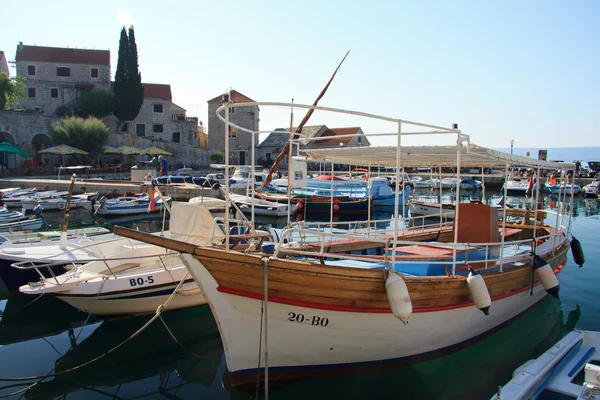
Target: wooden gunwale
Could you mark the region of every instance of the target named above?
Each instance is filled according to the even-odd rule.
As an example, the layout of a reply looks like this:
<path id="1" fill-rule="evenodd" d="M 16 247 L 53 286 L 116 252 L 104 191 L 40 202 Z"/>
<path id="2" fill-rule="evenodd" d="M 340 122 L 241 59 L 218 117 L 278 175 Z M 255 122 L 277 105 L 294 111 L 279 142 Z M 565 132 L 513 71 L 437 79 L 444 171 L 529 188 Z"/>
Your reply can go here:
<path id="1" fill-rule="evenodd" d="M 270 259 L 269 264 L 269 295 L 292 301 L 338 307 L 389 310 L 389 304 L 385 290 L 383 269 L 373 270 L 342 266 L 324 265 L 302 261 L 282 259 Z M 222 289 L 249 293 L 253 296 L 263 296 L 263 254 L 247 254 L 210 247 L 195 246 L 175 240 L 117 227 L 115 233 L 182 252 L 188 252 L 194 255 L 212 275 Z M 465 277 L 431 276 L 404 276 L 413 304 L 413 308 L 442 307 L 457 307 L 472 303 Z M 492 271 L 482 273 L 491 297 L 500 296 L 529 287 L 531 283 L 532 269 L 529 263 L 520 266 L 509 268 L 502 272 Z M 565 244 L 555 251 L 555 256 L 547 255 L 546 260 L 556 264 L 556 260 L 564 259 L 569 246 Z"/>
<path id="2" fill-rule="evenodd" d="M 323 266 L 306 262 L 289 260 L 270 260 L 269 265 L 269 295 L 301 302 L 348 307 L 381 308 L 389 309 L 382 270 L 365 270 L 349 267 L 340 267 L 332 265 Z M 208 270 L 221 287 L 261 295 L 263 291 L 262 260 L 257 256 L 246 256 L 246 262 L 240 263 L 235 255 L 217 250 L 197 248 L 194 255 Z M 464 277 L 451 278 L 446 276 L 424 277 L 404 276 L 414 308 L 456 306 L 467 302 L 472 302 L 469 290 Z M 493 272 L 482 274 L 492 297 L 504 295 L 513 291 L 528 287 L 531 283 L 532 270 L 530 263 L 510 268 L 502 272 Z M 560 258 L 568 248 L 564 245 L 552 259 Z"/>

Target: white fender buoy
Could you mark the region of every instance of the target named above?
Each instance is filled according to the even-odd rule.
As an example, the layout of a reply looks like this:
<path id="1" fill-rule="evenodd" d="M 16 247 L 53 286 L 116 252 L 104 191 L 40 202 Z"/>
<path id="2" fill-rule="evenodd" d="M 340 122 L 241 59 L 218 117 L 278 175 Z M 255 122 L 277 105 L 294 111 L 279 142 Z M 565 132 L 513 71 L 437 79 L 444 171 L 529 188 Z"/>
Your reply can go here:
<path id="1" fill-rule="evenodd" d="M 533 262 L 533 267 L 538 277 L 547 293 L 558 299 L 559 284 L 555 274 L 552 268 L 545 260 L 540 257 L 536 255 Z"/>
<path id="2" fill-rule="evenodd" d="M 476 307 L 482 311 L 486 316 L 489 315 L 489 309 L 491 305 L 491 298 L 488 291 L 485 281 L 481 275 L 474 270 L 470 268 L 469 274 L 467 278 L 467 284 Z"/>
<path id="3" fill-rule="evenodd" d="M 404 280 L 401 276 L 395 273 L 390 273 L 390 274 L 386 281 L 385 285 L 389 303 L 395 317 L 401 321 L 406 325 L 412 313 L 412 304 L 408 290 L 408 289 Z"/>

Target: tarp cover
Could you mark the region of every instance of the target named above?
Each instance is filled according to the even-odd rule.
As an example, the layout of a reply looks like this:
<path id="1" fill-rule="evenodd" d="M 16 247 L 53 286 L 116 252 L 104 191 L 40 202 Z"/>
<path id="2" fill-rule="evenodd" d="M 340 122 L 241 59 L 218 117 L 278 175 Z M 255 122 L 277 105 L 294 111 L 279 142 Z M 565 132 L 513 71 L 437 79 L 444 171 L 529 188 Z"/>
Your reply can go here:
<path id="1" fill-rule="evenodd" d="M 561 163 L 545 161 L 506 153 L 471 144 L 461 146 L 460 155 L 460 167 L 492 167 L 501 168 L 507 165 L 548 169 L 573 168 L 575 164 L 562 162 Z M 396 167 L 397 151 L 397 146 L 379 147 L 369 146 L 371 147 L 354 147 L 305 150 L 309 159 L 354 165 L 363 165 Z M 458 163 L 457 146 L 409 146 L 401 147 L 399 167 L 456 167 Z"/>
<path id="2" fill-rule="evenodd" d="M 196 245 L 203 246 L 211 245 L 212 237 L 213 217 L 205 204 L 199 203 L 193 203 L 175 202 L 172 207 L 170 221 L 170 234 L 171 238 L 177 240 Z M 217 229 L 215 237 L 215 241 L 225 237 L 221 230 Z"/>

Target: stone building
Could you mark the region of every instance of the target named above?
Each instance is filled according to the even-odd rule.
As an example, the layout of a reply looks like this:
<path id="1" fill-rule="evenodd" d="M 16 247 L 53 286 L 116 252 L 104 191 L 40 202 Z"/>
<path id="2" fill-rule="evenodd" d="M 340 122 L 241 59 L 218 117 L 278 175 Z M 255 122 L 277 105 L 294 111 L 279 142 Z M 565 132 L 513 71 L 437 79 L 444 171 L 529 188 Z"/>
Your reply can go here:
<path id="1" fill-rule="evenodd" d="M 145 137 L 155 141 L 181 144 L 189 146 L 200 146 L 197 138 L 198 122 L 198 117 L 187 117 L 185 109 L 172 102 L 171 86 L 167 84 L 159 84 L 143 83 L 144 91 L 144 100 L 142 106 L 138 115 L 134 121 L 126 122 L 121 125 L 120 132 L 134 134 L 140 137 Z"/>
<path id="2" fill-rule="evenodd" d="M 78 95 L 81 91 L 95 89 L 111 90 L 110 54 L 109 50 L 98 50 L 29 46 L 18 43 L 16 55 L 17 76 L 26 76 L 27 98 L 21 100 L 18 107 L 30 112 L 0 111 L 0 141 L 4 140 L 20 146 L 35 157 L 38 150 L 52 146 L 50 135 L 51 123 L 66 113 L 71 114 L 75 111 Z M 208 150 L 200 148 L 198 136 L 198 117 L 187 117 L 185 109 L 173 103 L 170 85 L 144 83 L 144 101 L 136 119 L 117 126 L 117 118 L 111 115 L 103 119 L 113 134 L 109 135 L 108 144 L 112 146 L 127 145 L 142 148 L 156 146 L 171 152 L 170 162 L 173 167 L 179 164 L 194 164 L 203 165 L 208 164 Z M 11 156 L 7 163 L 9 167 L 17 166 L 23 163 L 22 159 Z M 55 111 L 61 107 L 61 116 Z"/>
<path id="3" fill-rule="evenodd" d="M 110 50 L 97 50 L 35 46 L 28 46 L 20 42 L 17 47 L 15 58 L 17 75 L 26 77 L 26 98 L 20 101 L 19 108 L 42 110 L 46 113 L 56 114 L 59 107 L 66 107 L 70 113 L 75 109 L 78 94 L 82 91 L 94 89 L 101 89 L 110 92 Z M 58 114 L 65 114 L 59 110 Z"/>
<path id="4" fill-rule="evenodd" d="M 258 135 L 254 135 L 247 132 L 238 131 L 230 127 L 229 132 L 229 142 L 230 164 L 245 165 L 251 164 L 249 158 L 252 144 L 253 136 L 255 145 L 258 146 Z M 216 115 L 216 110 L 222 106 L 222 94 L 208 101 L 208 146 L 211 151 L 216 150 L 224 151 L 225 139 L 224 123 Z M 242 107 L 230 108 L 229 118 L 235 124 L 242 127 L 256 131 L 259 129 L 259 106 L 252 106 L 250 107 Z M 247 102 L 253 102 L 254 100 L 234 90 L 230 90 L 230 102 L 234 103 Z"/>
<path id="5" fill-rule="evenodd" d="M 300 151 L 310 148 L 325 148 L 338 147 L 342 146 L 347 147 L 370 146 L 370 143 L 360 127 L 336 128 L 329 128 L 325 125 L 317 125 L 313 126 L 306 126 L 301 130 L 306 143 L 300 146 Z M 289 140 L 290 134 L 283 131 L 287 129 L 280 128 L 270 133 L 268 137 L 260 144 L 257 152 L 261 160 L 265 161 L 269 159 L 275 160 L 278 155 Z M 281 165 L 287 165 L 287 156 L 285 158 Z M 319 140 L 309 140 L 315 138 L 326 138 Z M 340 136 L 348 136 L 349 134 L 354 136 L 340 138 Z M 294 156 L 297 151 L 294 149 Z"/>
<path id="6" fill-rule="evenodd" d="M 5 73 L 10 77 L 10 72 L 8 67 L 8 63 L 4 52 L 2 51 L 0 51 L 0 72 L 4 72 Z"/>

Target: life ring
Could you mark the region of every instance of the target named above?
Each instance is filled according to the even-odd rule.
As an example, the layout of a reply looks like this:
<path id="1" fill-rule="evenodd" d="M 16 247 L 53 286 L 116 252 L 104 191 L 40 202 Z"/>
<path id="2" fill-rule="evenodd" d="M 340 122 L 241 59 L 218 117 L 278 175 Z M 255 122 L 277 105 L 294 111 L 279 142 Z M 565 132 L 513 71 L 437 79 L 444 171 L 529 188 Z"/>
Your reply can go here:
<path id="1" fill-rule="evenodd" d="M 58 201 L 57 205 L 59 210 L 61 210 L 61 211 L 65 209 L 66 205 L 66 201 L 62 200 L 60 201 Z"/>

